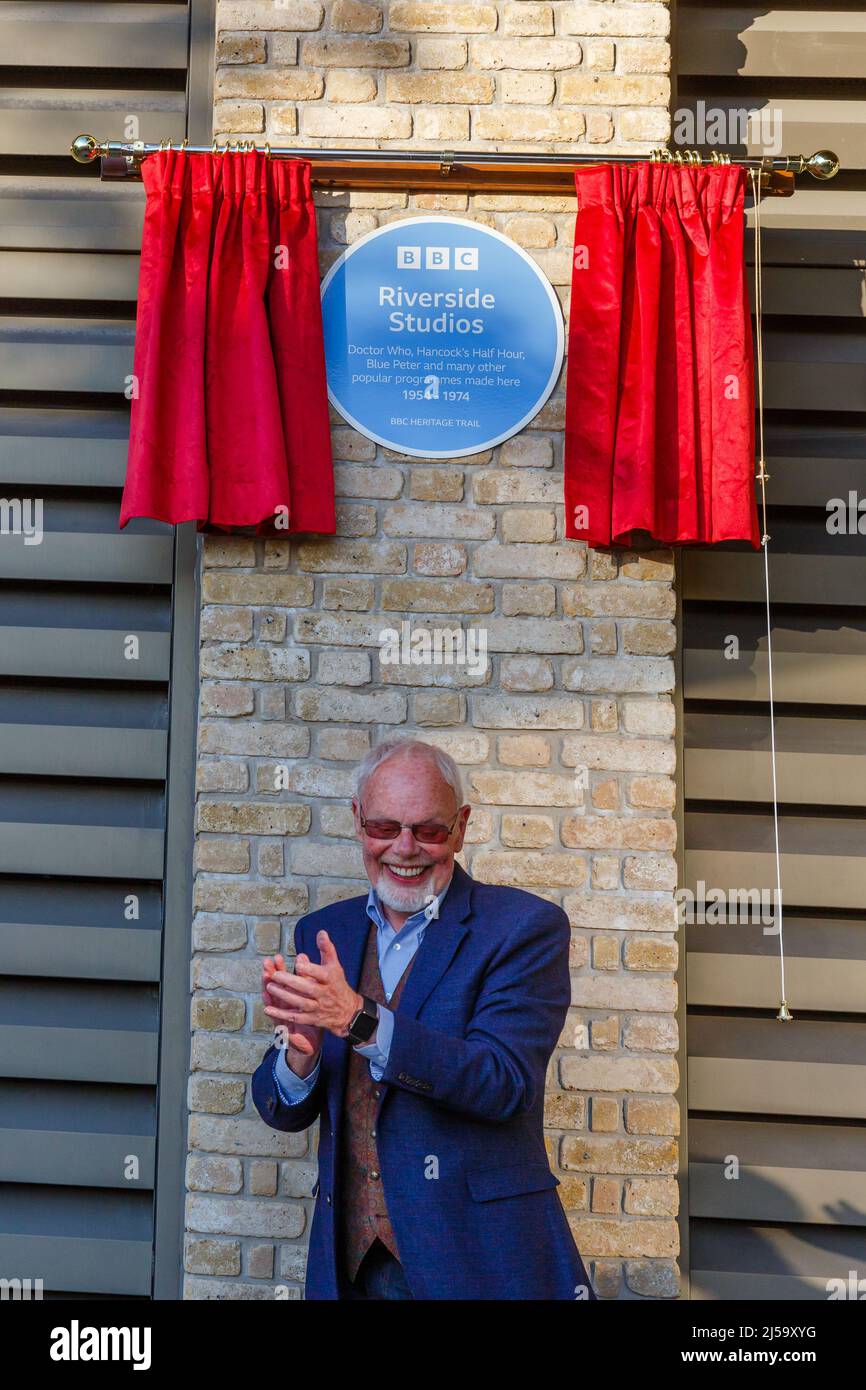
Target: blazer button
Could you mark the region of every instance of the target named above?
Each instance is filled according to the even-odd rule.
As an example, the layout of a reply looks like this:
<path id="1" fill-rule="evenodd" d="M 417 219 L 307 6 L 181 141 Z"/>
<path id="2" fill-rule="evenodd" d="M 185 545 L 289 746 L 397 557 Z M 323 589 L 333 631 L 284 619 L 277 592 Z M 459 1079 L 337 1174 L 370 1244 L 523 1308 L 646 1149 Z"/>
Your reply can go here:
<path id="1" fill-rule="evenodd" d="M 326 1198 L 326 1203 L 331 1206 L 331 1195 L 327 1193 Z"/>
<path id="2" fill-rule="evenodd" d="M 369 1175 L 371 1180 L 378 1180 L 380 1176 L 379 1172 L 375 1170 L 371 1170 Z"/>

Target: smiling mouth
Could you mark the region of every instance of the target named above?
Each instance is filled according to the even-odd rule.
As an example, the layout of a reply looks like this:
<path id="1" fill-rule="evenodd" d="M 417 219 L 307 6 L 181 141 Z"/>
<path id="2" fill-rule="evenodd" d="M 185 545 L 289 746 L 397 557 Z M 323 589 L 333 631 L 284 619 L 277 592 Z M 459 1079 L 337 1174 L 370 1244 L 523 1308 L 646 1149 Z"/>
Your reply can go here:
<path id="1" fill-rule="evenodd" d="M 384 866 L 389 872 L 402 881 L 406 882 L 416 880 L 429 871 L 432 866 L 428 864 L 417 866 L 408 866 L 385 863 Z"/>

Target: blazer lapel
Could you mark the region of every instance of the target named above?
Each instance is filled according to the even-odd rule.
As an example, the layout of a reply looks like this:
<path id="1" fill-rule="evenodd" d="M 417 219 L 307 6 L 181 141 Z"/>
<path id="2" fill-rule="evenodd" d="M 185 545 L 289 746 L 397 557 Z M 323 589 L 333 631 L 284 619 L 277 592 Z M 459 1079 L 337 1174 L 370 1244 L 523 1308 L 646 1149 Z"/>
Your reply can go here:
<path id="1" fill-rule="evenodd" d="M 429 921 L 414 960 L 399 1003 L 399 1012 L 410 1017 L 415 1017 L 448 968 L 463 938 L 469 930 L 464 921 L 470 915 L 472 880 L 456 861 L 451 884 L 443 902 L 439 918 Z"/>

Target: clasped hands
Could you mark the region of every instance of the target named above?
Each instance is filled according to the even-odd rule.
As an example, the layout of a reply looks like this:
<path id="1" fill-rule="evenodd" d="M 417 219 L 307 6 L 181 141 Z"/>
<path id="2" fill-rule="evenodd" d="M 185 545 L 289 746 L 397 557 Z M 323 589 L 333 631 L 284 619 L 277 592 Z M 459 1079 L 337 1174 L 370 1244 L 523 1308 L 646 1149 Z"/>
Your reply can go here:
<path id="1" fill-rule="evenodd" d="M 304 952 L 297 956 L 294 973 L 287 972 L 282 955 L 266 958 L 263 964 L 262 991 L 264 1011 L 283 1030 L 288 1051 L 302 1061 L 302 1075 L 311 1069 L 309 1063 L 321 1049 L 324 1032 L 329 1031 L 342 1038 L 346 1036 L 352 1019 L 363 1006 L 363 998 L 348 983 L 335 948 L 326 931 L 320 929 L 316 938 L 322 964 L 314 964 Z"/>

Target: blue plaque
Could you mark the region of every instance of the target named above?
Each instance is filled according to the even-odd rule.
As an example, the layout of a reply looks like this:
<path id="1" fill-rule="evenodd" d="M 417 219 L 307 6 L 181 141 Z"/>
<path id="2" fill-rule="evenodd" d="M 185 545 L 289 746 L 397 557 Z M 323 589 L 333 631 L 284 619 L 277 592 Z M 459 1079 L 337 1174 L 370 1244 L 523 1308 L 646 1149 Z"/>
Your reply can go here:
<path id="1" fill-rule="evenodd" d="M 347 249 L 330 269 L 321 286 L 329 397 L 345 420 L 368 438 L 406 455 L 429 458 L 452 458 L 481 452 L 516 434 L 533 419 L 549 396 L 560 374 L 564 347 L 563 321 L 559 303 L 549 282 L 529 255 L 501 233 L 462 218 L 420 217 L 399 221 L 369 233 Z"/>

